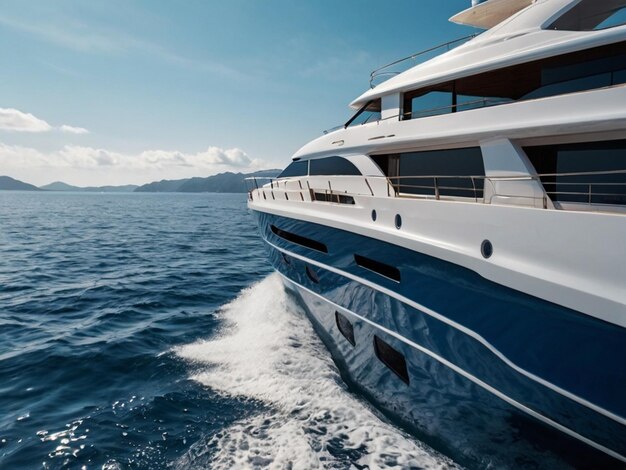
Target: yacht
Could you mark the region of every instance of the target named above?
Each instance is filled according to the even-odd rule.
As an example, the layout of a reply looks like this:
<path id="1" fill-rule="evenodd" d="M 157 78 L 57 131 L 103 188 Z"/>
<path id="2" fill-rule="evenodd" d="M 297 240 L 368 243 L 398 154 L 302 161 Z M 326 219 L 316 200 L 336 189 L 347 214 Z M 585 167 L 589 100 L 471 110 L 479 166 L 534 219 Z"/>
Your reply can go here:
<path id="1" fill-rule="evenodd" d="M 272 265 L 302 304 L 349 386 L 370 400 L 387 418 L 461 464 L 473 468 L 536 467 L 626 468 L 626 0 L 479 0 L 450 20 L 483 32 L 394 62 L 371 73 L 369 89 L 350 104 L 354 111 L 353 118 L 302 147 L 277 179 L 249 181 L 248 205 L 256 217 Z"/>

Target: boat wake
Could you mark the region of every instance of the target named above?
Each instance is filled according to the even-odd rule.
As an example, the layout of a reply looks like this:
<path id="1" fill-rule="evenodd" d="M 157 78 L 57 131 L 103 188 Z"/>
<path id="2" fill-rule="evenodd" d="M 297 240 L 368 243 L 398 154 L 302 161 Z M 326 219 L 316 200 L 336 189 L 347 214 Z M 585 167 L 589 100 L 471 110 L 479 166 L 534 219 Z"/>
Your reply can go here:
<path id="1" fill-rule="evenodd" d="M 178 348 L 175 353 L 194 364 L 192 379 L 220 393 L 258 401 L 261 405 L 256 415 L 238 422 L 214 436 L 194 444 L 175 466 L 179 468 L 265 468 L 351 468 L 416 467 L 424 469 L 456 468 L 451 461 L 384 421 L 364 402 L 347 390 L 329 354 L 315 334 L 302 309 L 286 292 L 277 274 L 273 274 L 240 294 L 237 299 L 223 307 L 220 313 L 225 326 L 217 337 Z"/>

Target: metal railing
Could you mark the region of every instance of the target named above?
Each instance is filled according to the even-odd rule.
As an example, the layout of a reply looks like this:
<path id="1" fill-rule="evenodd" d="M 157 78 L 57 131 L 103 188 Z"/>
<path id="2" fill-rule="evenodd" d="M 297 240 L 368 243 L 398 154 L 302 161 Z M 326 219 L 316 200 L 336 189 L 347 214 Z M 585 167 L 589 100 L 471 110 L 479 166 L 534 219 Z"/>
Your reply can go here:
<path id="1" fill-rule="evenodd" d="M 444 43 L 413 54 L 409 56 L 391 62 L 374 70 L 370 74 L 370 87 L 374 88 L 381 83 L 390 78 L 403 72 L 409 68 L 424 62 L 428 59 L 449 51 L 467 42 L 479 34 L 473 34 Z M 400 70 L 389 70 L 398 67 L 403 68 Z M 383 79 L 377 82 L 381 77 Z M 430 58 L 429 54 L 433 55 Z"/>
<path id="2" fill-rule="evenodd" d="M 462 200 L 490 204 L 495 197 L 526 199 L 535 199 L 539 206 L 547 207 L 547 197 L 556 202 L 562 202 L 591 205 L 613 205 L 626 206 L 626 170 L 565 173 L 553 173 L 533 175 L 488 177 L 479 175 L 421 175 L 392 177 L 378 176 L 308 176 L 288 178 L 253 177 L 245 179 L 251 199 L 254 191 L 263 191 L 263 197 L 275 199 L 277 191 L 286 194 L 294 194 L 296 200 L 307 201 L 316 201 L 315 193 L 322 193 L 324 202 L 341 202 L 346 196 L 391 197 L 408 197 L 432 199 Z M 537 182 L 543 190 L 543 196 L 539 197 L 497 189 L 500 182 Z M 357 188 L 356 182 L 364 183 Z"/>
<path id="3" fill-rule="evenodd" d="M 437 107 L 391 115 L 384 118 L 380 118 L 375 121 L 373 120 L 360 123 L 358 125 L 368 124 L 368 123 L 393 119 L 407 120 L 452 113 L 456 112 L 460 112 L 506 104 L 513 102 L 513 100 L 502 98 L 485 97 L 470 101 Z M 351 127 L 345 125 L 338 125 L 322 131 L 324 135 L 328 134 L 337 130 Z"/>

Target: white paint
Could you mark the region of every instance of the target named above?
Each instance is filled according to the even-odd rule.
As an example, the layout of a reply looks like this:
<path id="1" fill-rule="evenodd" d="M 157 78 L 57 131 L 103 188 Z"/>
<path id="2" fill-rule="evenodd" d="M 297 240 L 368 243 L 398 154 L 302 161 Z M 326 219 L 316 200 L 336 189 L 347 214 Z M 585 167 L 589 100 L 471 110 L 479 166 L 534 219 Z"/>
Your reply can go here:
<path id="1" fill-rule="evenodd" d="M 489 184 L 485 184 L 485 200 L 493 204 L 503 204 L 543 208 L 547 197 L 541 182 L 531 178 L 536 177 L 537 173 L 520 146 L 515 144 L 508 139 L 497 138 L 481 141 L 480 144 L 484 163 L 485 175 L 490 178 Z"/>
<path id="2" fill-rule="evenodd" d="M 544 29 L 565 10 L 579 0 L 543 0 L 536 3 L 467 43 L 437 57 L 414 67 L 386 81 L 375 88 L 367 91 L 351 103 L 351 106 L 358 109 L 368 101 L 379 98 L 388 94 L 413 90 L 514 65 L 622 41 L 626 38 L 626 25 L 597 31 L 557 31 Z"/>
<path id="3" fill-rule="evenodd" d="M 393 93 L 391 94 L 387 94 L 382 96 L 381 105 L 381 117 L 383 120 L 399 116 L 401 112 L 401 93 Z"/>
<path id="4" fill-rule="evenodd" d="M 626 328 L 626 262 L 626 216 L 622 213 L 598 213 L 555 210 L 426 199 L 386 197 L 386 185 L 377 188 L 376 196 L 355 196 L 356 205 L 261 200 L 257 197 L 248 204 L 251 209 L 337 228 L 393 244 L 465 267 L 496 283 L 569 308 Z M 494 245 L 494 254 L 488 261 L 482 258 L 479 247 L 486 238 Z M 395 229 L 394 220 L 396 214 L 401 214 L 403 221 L 402 231 Z M 370 216 L 372 208 L 377 211 L 378 219 L 373 223 Z M 341 178 L 333 177 L 336 188 Z M 369 177 L 370 184 L 379 180 Z"/>

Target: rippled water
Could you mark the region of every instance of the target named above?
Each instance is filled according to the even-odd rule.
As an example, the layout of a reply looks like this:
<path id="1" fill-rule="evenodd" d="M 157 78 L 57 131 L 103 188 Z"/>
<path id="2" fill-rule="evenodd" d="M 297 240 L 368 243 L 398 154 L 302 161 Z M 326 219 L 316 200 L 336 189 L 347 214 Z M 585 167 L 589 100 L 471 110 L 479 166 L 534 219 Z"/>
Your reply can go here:
<path id="1" fill-rule="evenodd" d="M 0 468 L 297 468 L 369 468 L 389 467 L 452 468 L 451 462 L 380 418 L 365 402 L 347 390 L 329 356 L 296 303 L 284 291 L 277 277 L 271 273 L 244 195 L 31 193 L 0 192 Z"/>

